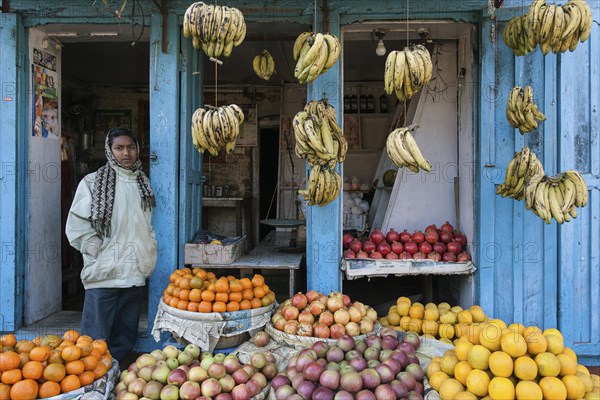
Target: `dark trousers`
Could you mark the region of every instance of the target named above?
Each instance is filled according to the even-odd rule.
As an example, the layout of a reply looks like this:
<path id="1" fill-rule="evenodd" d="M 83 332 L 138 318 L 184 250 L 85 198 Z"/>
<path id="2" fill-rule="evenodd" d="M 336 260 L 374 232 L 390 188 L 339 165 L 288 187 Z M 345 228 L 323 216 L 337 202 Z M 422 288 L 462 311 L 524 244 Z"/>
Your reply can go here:
<path id="1" fill-rule="evenodd" d="M 120 362 L 131 352 L 136 341 L 142 301 L 143 287 L 132 287 L 128 288 L 102 288 L 86 290 L 83 309 L 81 334 L 90 336 L 94 339 L 105 339 L 112 356 Z"/>

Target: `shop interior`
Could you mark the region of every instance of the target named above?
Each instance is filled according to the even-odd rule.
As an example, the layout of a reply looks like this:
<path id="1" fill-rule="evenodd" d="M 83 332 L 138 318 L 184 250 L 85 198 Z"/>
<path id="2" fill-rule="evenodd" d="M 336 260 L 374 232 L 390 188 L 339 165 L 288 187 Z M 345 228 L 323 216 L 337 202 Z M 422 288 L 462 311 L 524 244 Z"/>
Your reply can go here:
<path id="1" fill-rule="evenodd" d="M 343 89 L 340 107 L 344 107 L 344 131 L 350 150 L 343 166 L 344 192 L 342 201 L 344 232 L 358 236 L 371 229 L 424 230 L 427 225 L 450 221 L 465 232 L 470 243 L 473 239 L 473 181 L 463 167 L 473 164 L 472 97 L 461 103 L 466 76 L 471 73 L 470 26 L 460 23 L 411 22 L 409 26 L 404 22 L 364 22 L 343 27 Z M 203 229 L 225 236 L 235 236 L 240 230 L 247 237 L 245 251 L 252 249 L 273 229 L 288 230 L 293 238 L 287 251 L 303 252 L 306 229 L 302 224 L 289 228 L 284 225 L 287 220 L 303 220 L 306 210 L 296 191 L 305 185 L 305 161 L 295 157 L 290 120 L 304 105 L 307 87 L 298 84 L 293 75 L 294 63 L 291 54 L 295 38 L 310 26 L 286 23 L 249 23 L 246 41 L 218 66 L 205 59 L 203 68 L 205 104 L 219 105 L 235 103 L 242 107 L 246 115 L 245 128 L 232 155 L 204 156 L 203 170 L 206 177 L 204 197 L 243 198 L 251 201 L 240 219 L 231 207 L 204 208 Z M 95 170 L 104 163 L 103 139 L 106 131 L 117 125 L 128 125 L 140 140 L 144 168 L 149 167 L 149 28 L 132 31 L 130 26 L 50 25 L 43 28 L 52 42 L 61 46 L 62 76 L 61 130 L 63 139 L 62 202 L 63 225 L 78 181 L 87 173 Z M 467 305 L 473 292 L 471 276 L 442 277 L 443 283 L 418 276 L 405 277 L 343 279 L 343 292 L 384 311 L 400 291 L 424 299 L 424 286 L 429 285 L 434 300 Z M 387 52 L 404 48 L 407 42 L 425 44 L 432 53 L 438 76 L 430 84 L 428 94 L 404 104 L 383 91 L 383 72 Z M 388 132 L 406 123 L 418 123 L 422 129 L 415 136 L 425 154 L 437 162 L 434 177 L 400 171 L 392 187 L 382 185 L 383 174 L 389 169 L 397 169 L 386 159 L 384 147 Z M 81 310 L 83 295 L 79 277 L 81 257 L 64 239 L 62 244 L 63 310 Z M 264 49 L 269 50 L 275 60 L 276 72 L 269 81 L 262 80 L 252 72 L 251 59 Z M 273 290 L 286 292 L 289 277 L 279 271 L 262 271 Z M 305 291 L 305 266 L 300 269 L 296 290 Z M 352 201 L 365 204 L 359 211 L 347 204 Z M 452 297 L 453 287 L 460 287 L 460 298 Z M 418 213 L 406 204 L 419 204 Z M 277 221 L 266 225 L 264 220 Z"/>

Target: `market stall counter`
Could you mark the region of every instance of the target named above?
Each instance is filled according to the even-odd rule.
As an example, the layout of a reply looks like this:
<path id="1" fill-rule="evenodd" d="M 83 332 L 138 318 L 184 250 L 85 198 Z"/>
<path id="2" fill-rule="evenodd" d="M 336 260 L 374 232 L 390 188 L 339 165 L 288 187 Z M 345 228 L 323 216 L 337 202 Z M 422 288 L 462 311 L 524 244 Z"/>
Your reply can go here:
<path id="1" fill-rule="evenodd" d="M 267 234 L 263 240 L 252 250 L 235 261 L 229 264 L 193 264 L 191 265 L 206 268 L 252 270 L 258 269 L 263 270 L 289 270 L 289 298 L 295 293 L 295 271 L 299 269 L 305 253 L 287 252 L 281 250 L 289 247 L 289 242 L 293 234 L 288 231 L 283 231 L 273 230 Z"/>

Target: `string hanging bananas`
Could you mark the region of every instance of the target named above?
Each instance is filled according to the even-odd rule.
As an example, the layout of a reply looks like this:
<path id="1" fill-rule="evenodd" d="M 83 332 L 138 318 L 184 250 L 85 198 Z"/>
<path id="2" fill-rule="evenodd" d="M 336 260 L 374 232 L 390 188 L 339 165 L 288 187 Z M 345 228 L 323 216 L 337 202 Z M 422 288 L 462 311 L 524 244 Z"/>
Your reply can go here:
<path id="1" fill-rule="evenodd" d="M 386 143 L 386 148 L 389 158 L 399 167 L 406 167 L 410 170 L 416 173 L 421 169 L 427 172 L 431 171 L 431 164 L 423 156 L 410 131 L 414 131 L 419 125 L 410 125 L 412 126 L 398 128 L 392 131 L 388 136 Z"/>
<path id="2" fill-rule="evenodd" d="M 537 177 L 541 178 L 544 174 L 543 166 L 537 157 L 535 153 L 525 146 L 521 152 L 516 152 L 513 158 L 508 164 L 505 176 L 504 183 L 497 186 L 496 193 L 504 197 L 509 197 L 519 201 L 525 199 L 525 191 L 528 181 Z"/>
<path id="3" fill-rule="evenodd" d="M 257 76 L 264 80 L 269 80 L 271 76 L 275 73 L 275 65 L 274 60 L 270 53 L 266 49 L 260 54 L 255 56 L 253 60 L 253 69 Z"/>
<path id="4" fill-rule="evenodd" d="M 524 134 L 538 128 L 538 121 L 545 121 L 546 117 L 538 108 L 533 99 L 533 91 L 530 85 L 523 88 L 516 86 L 510 92 L 506 108 L 506 116 L 509 123 L 513 128 L 518 128 L 521 134 Z"/>
<path id="5" fill-rule="evenodd" d="M 240 130 L 240 126 L 244 120 L 244 114 L 241 108 L 235 104 L 218 107 L 207 106 L 196 109 L 192 116 L 191 133 L 194 147 L 201 153 L 208 151 L 212 156 L 217 156 L 222 148 L 226 149 L 227 154 L 232 154 Z"/>
<path id="6" fill-rule="evenodd" d="M 341 128 L 337 122 L 337 116 L 335 108 L 329 104 L 326 100 L 321 100 L 308 102 L 302 111 L 298 112 L 295 116 L 292 123 L 295 137 L 295 154 L 302 159 L 307 159 L 309 164 L 312 166 L 318 165 L 323 166 L 328 165 L 329 168 L 333 170 L 338 162 L 343 162 L 345 158 L 348 148 L 347 142 L 343 135 Z"/>
<path id="7" fill-rule="evenodd" d="M 194 2 L 185 10 L 183 21 L 183 34 L 187 39 L 191 36 L 193 45 L 195 49 L 202 49 L 208 56 L 217 58 L 222 55 L 226 57 L 230 56 L 234 47 L 240 45 L 246 37 L 246 24 L 243 15 L 239 9 L 231 7 L 206 4 L 202 2 Z"/>
<path id="8" fill-rule="evenodd" d="M 294 75 L 300 83 L 307 83 L 312 81 L 332 67 L 338 61 L 341 51 L 341 44 L 337 36 L 330 34 L 324 34 L 312 32 L 302 32 L 296 39 L 293 48 L 293 55 L 294 59 L 297 63 L 294 71 Z"/>
<path id="9" fill-rule="evenodd" d="M 537 176 L 530 179 L 526 185 L 525 192 L 526 208 L 533 212 L 548 224 L 554 219 L 560 224 L 568 222 L 577 217 L 577 207 L 583 207 L 587 205 L 588 201 L 588 188 L 586 182 L 578 171 L 574 170 L 569 170 L 553 177 L 543 176 Z"/>
<path id="10" fill-rule="evenodd" d="M 587 40 L 591 33 L 593 23 L 591 9 L 585 0 L 571 0 L 566 4 L 561 6 L 552 4 L 547 4 L 545 0 L 534 0 L 525 15 L 515 17 L 508 21 L 503 32 L 503 39 L 506 45 L 518 56 L 524 55 L 532 51 L 539 45 L 541 51 L 545 55 L 551 51 L 555 54 L 559 52 L 574 51 L 579 43 Z"/>
<path id="11" fill-rule="evenodd" d="M 328 204 L 338 197 L 342 186 L 342 179 L 340 174 L 336 171 L 328 166 L 323 166 L 316 164 L 311 167 L 307 184 L 307 188 L 298 191 L 299 194 L 303 195 L 305 200 L 308 201 L 308 206 L 316 205 L 321 206 Z"/>
<path id="12" fill-rule="evenodd" d="M 384 77 L 384 86 L 387 94 L 394 92 L 399 100 L 402 101 L 409 99 L 425 85 L 427 85 L 431 79 L 433 72 L 433 66 L 429 51 L 422 45 L 419 44 L 406 47 L 402 50 L 391 51 L 386 59 Z"/>

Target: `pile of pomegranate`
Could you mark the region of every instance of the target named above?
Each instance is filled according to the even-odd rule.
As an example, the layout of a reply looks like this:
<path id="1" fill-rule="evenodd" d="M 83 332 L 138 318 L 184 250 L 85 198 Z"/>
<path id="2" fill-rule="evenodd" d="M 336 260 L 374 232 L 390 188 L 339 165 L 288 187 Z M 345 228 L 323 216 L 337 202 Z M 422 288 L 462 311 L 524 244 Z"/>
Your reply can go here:
<path id="1" fill-rule="evenodd" d="M 405 229 L 401 232 L 391 229 L 385 234 L 376 228 L 366 237 L 361 240 L 349 233 L 344 234 L 342 240 L 344 251 L 343 255 L 345 259 L 364 258 L 378 259 L 427 260 L 449 262 L 462 262 L 471 261 L 471 256 L 466 252 L 467 239 L 464 234 L 456 230 L 447 220 L 439 229 L 434 223 L 426 227 L 424 231 L 416 230 L 411 234 Z"/>

